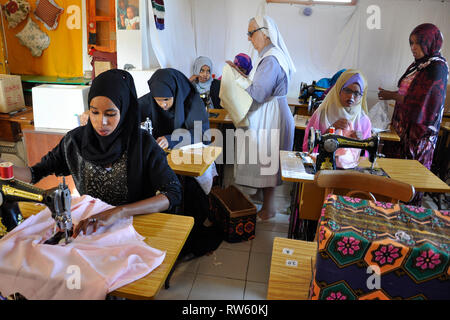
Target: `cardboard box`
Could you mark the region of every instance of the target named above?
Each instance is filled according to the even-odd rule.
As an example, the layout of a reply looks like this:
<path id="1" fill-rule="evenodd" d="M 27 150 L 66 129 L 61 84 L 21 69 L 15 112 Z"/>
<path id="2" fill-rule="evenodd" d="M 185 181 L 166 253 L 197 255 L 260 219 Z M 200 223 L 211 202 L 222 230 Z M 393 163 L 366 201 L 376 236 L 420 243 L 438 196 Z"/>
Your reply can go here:
<path id="1" fill-rule="evenodd" d="M 16 75 L 12 75 L 0 74 L 0 113 L 7 113 L 13 111 L 18 110 L 24 107 L 25 105 L 22 87 L 21 77 Z"/>
<path id="2" fill-rule="evenodd" d="M 34 123 L 35 128 L 66 129 L 72 129 L 79 126 L 79 117 L 84 111 L 88 110 L 88 95 L 90 86 L 80 85 L 63 85 L 45 84 L 32 88 L 33 111 Z"/>

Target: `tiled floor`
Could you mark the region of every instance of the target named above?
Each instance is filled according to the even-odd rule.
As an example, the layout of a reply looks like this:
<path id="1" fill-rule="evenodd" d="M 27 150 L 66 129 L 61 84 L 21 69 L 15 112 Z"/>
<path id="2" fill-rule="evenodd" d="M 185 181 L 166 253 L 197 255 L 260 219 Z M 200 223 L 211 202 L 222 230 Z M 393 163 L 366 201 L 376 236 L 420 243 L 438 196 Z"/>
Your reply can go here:
<path id="1" fill-rule="evenodd" d="M 278 213 L 275 219 L 268 222 L 257 222 L 255 239 L 239 243 L 233 243 L 223 242 L 213 255 L 201 257 L 178 265 L 171 279 L 169 289 L 162 289 L 156 299 L 197 300 L 224 300 L 228 299 L 239 300 L 246 299 L 257 300 L 266 299 L 267 287 L 269 276 L 273 237 L 287 237 L 289 215 Z"/>
<path id="2" fill-rule="evenodd" d="M 286 211 L 289 205 L 289 194 L 292 184 L 288 183 L 276 188 L 276 203 L 278 212 L 275 218 L 265 222 L 257 222 L 256 226 L 255 239 L 238 243 L 223 242 L 213 255 L 201 257 L 178 265 L 170 281 L 170 289 L 162 289 L 156 298 L 160 299 L 191 300 L 224 300 L 228 299 L 239 300 L 261 300 L 266 299 L 271 257 L 272 247 L 274 237 L 287 237 L 289 221 L 289 216 Z M 225 173 L 225 185 L 229 185 L 232 181 L 231 173 L 228 167 Z M 260 205 L 256 204 L 258 209 Z"/>

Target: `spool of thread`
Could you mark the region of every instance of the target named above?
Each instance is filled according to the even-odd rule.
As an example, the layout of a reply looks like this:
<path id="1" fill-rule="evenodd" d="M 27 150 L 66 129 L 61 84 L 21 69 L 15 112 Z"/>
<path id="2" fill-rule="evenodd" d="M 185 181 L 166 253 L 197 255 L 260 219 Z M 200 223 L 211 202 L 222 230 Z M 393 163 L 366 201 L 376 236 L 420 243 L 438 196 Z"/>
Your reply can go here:
<path id="1" fill-rule="evenodd" d="M 5 180 L 9 180 L 14 178 L 13 171 L 13 163 L 9 162 L 3 162 L 1 163 L 0 164 L 0 179 Z"/>
<path id="2" fill-rule="evenodd" d="M 329 126 L 329 133 L 331 134 L 335 134 L 335 128 L 331 126 L 330 128 Z"/>

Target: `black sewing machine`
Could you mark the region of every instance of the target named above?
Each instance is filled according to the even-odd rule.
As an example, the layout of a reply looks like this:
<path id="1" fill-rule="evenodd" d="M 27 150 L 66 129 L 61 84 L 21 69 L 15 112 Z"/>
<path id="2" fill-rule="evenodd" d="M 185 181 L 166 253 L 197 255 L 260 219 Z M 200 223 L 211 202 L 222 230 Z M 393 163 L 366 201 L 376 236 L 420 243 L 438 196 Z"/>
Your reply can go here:
<path id="1" fill-rule="evenodd" d="M 10 231 L 19 224 L 22 216 L 17 201 L 35 202 L 44 204 L 49 208 L 52 213 L 52 217 L 55 221 L 55 228 L 53 236 L 44 242 L 46 244 L 57 244 L 64 238 L 66 244 L 71 242 L 70 238 L 73 233 L 73 226 L 71 216 L 71 196 L 70 191 L 63 177 L 63 182 L 53 189 L 44 190 L 14 178 L 12 175 L 8 177 L 4 177 L 2 171 L 2 176 L 0 180 L 0 216 L 2 224 L 6 227 L 6 231 Z"/>
<path id="2" fill-rule="evenodd" d="M 210 93 L 210 91 L 208 91 L 204 93 L 200 93 L 200 98 L 202 99 L 207 110 L 213 108 L 214 108 Z"/>
<path id="3" fill-rule="evenodd" d="M 327 88 L 320 87 L 316 85 L 316 81 L 313 81 L 311 85 L 307 85 L 306 83 L 302 82 L 301 82 L 300 86 L 299 101 L 303 103 L 308 104 L 308 114 L 312 114 L 318 107 L 323 100 L 323 95 L 319 96 L 319 93 L 327 90 Z"/>
<path id="4" fill-rule="evenodd" d="M 313 149 L 317 146 L 319 147 L 319 153 L 316 159 L 316 163 L 315 167 L 316 171 L 321 170 L 336 170 L 335 151 L 339 148 L 355 148 L 365 150 L 369 152 L 369 160 L 371 163 L 371 170 L 373 170 L 376 159 L 384 155 L 378 153 L 379 142 L 380 140 L 378 135 L 374 135 L 368 139 L 362 140 L 354 139 L 334 134 L 326 134 L 322 135 L 320 131 L 310 127 L 310 131 L 308 141 L 308 145 L 309 153 L 312 153 Z"/>

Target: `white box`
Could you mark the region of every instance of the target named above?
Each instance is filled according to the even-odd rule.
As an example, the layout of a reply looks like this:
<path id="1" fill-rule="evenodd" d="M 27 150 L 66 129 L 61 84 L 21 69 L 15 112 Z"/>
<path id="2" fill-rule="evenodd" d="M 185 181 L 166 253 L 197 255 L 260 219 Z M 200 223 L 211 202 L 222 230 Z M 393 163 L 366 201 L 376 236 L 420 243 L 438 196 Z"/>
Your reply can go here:
<path id="1" fill-rule="evenodd" d="M 45 84 L 32 88 L 33 114 L 35 128 L 71 129 L 79 126 L 79 116 L 86 110 L 88 110 L 88 95 L 90 86 L 80 85 L 63 85 Z"/>

